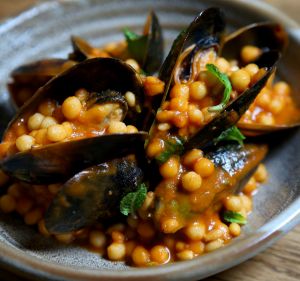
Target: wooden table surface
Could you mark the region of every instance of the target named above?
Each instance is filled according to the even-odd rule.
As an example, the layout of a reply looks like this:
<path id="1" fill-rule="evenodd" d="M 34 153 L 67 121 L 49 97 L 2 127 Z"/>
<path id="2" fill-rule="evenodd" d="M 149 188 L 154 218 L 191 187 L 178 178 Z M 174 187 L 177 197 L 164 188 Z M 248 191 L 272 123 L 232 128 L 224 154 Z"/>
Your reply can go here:
<path id="1" fill-rule="evenodd" d="M 249 260 L 231 269 L 206 279 L 206 281 L 270 281 L 300 281 L 300 225 L 271 247 L 264 252 Z M 33 0 L 0 0 L 0 19 L 18 14 L 22 10 L 27 8 L 34 3 L 39 1 Z M 300 24 L 300 19 L 299 15 L 300 11 L 300 0 L 264 0 L 267 2 L 279 8 Z M 0 271 L 0 280 L 19 281 L 23 281 L 18 277 L 12 276 Z"/>

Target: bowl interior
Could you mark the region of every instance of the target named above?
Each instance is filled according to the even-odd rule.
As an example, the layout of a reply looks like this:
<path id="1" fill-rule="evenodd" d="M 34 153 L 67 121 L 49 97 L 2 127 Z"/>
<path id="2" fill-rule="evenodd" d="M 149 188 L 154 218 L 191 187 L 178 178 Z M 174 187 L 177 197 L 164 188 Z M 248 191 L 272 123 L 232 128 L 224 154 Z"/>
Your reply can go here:
<path id="1" fill-rule="evenodd" d="M 40 5 L 26 12 L 0 27 L 1 42 L 0 51 L 0 108 L 1 112 L 0 127 L 1 132 L 14 112 L 10 102 L 6 87 L 11 70 L 24 63 L 47 57 L 65 57 L 71 50 L 70 35 L 80 35 L 96 45 L 101 45 L 109 42 L 123 39 L 122 32 L 122 27 L 128 27 L 138 32 L 143 25 L 146 16 L 149 10 L 154 9 L 157 13 L 163 27 L 167 53 L 171 43 L 181 29 L 185 27 L 201 9 L 211 6 L 218 6 L 224 9 L 227 19 L 229 31 L 251 23 L 271 19 L 266 13 L 252 8 L 245 4 L 238 4 L 233 1 L 169 1 L 165 0 L 153 1 L 148 0 L 140 1 L 119 1 L 113 0 L 105 1 L 88 0 L 84 1 L 51 1 Z M 271 150 L 265 162 L 270 173 L 269 181 L 260 188 L 254 199 L 254 209 L 247 226 L 243 228 L 244 234 L 229 246 L 230 251 L 240 251 L 235 246 L 238 242 L 259 231 L 261 227 L 279 215 L 283 215 L 289 207 L 299 201 L 300 185 L 300 151 L 297 146 L 300 142 L 300 131 L 295 130 L 267 139 L 271 144 Z M 63 246 L 53 240 L 42 237 L 32 228 L 26 226 L 18 217 L 6 216 L 0 213 L 0 250 L 3 246 L 18 253 L 24 253 L 34 261 L 46 262 L 53 265 L 59 264 L 65 267 L 66 272 L 76 269 L 84 270 L 92 276 L 97 269 L 99 276 L 107 270 L 113 271 L 120 270 L 129 276 L 141 270 L 131 268 L 121 263 L 114 263 L 103 259 L 98 255 L 78 247 L 70 246 Z M 300 92 L 299 74 L 300 57 L 297 53 L 300 43 L 296 38 L 291 37 L 288 49 L 279 65 L 279 75 L 292 85 L 296 92 Z M 199 266 L 189 273 L 188 277 L 193 279 L 201 276 L 205 276 L 213 272 L 201 266 L 203 257 L 196 260 Z M 171 278 L 182 280 L 188 276 L 183 273 Z M 219 261 L 227 258 L 220 251 Z M 222 266 L 216 267 L 214 271 L 222 270 Z M 152 272 L 161 273 L 160 269 L 156 269 Z M 20 263 L 16 261 L 15 266 L 20 267 Z M 13 267 L 14 262 L 9 261 Z"/>

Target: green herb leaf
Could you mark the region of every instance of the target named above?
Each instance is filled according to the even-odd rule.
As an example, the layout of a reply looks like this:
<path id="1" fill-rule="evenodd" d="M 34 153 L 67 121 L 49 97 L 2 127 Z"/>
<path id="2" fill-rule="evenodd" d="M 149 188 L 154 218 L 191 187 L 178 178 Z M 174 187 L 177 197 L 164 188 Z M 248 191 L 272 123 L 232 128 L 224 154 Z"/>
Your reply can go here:
<path id="1" fill-rule="evenodd" d="M 129 52 L 132 58 L 136 60 L 139 64 L 143 64 L 144 59 L 146 50 L 147 48 L 147 35 L 139 35 L 133 32 L 130 29 L 126 28 L 122 30 L 124 31 L 123 32 L 127 42 Z"/>
<path id="2" fill-rule="evenodd" d="M 145 184 L 144 183 L 140 185 L 139 185 L 138 189 L 134 192 L 129 193 L 125 196 L 122 199 L 120 203 L 120 211 L 123 215 L 127 216 L 131 213 L 135 213 L 135 211 L 141 207 L 146 198 L 147 192 L 147 188 Z"/>
<path id="3" fill-rule="evenodd" d="M 242 224 L 246 224 L 247 222 L 246 218 L 239 213 L 232 211 L 225 211 L 223 215 L 223 219 L 227 222 L 234 223 Z"/>
<path id="4" fill-rule="evenodd" d="M 241 145 L 243 145 L 243 141 L 246 138 L 236 126 L 233 126 L 228 129 L 222 132 L 218 137 L 214 139 L 214 143 L 216 144 L 222 141 L 236 141 Z"/>
<path id="5" fill-rule="evenodd" d="M 231 82 L 230 81 L 227 75 L 219 71 L 219 69 L 213 64 L 207 64 L 206 67 L 207 70 L 216 77 L 218 78 L 218 79 L 224 86 L 225 87 L 223 97 L 221 103 L 215 106 L 210 107 L 207 109 L 211 112 L 215 112 L 223 110 L 227 104 L 230 99 L 230 94 L 232 90 Z"/>
<path id="6" fill-rule="evenodd" d="M 177 155 L 181 155 L 184 149 L 183 143 L 184 144 L 183 140 L 178 137 L 172 137 L 171 139 L 163 141 L 165 142 L 165 147 L 164 151 L 159 154 L 155 159 L 161 164 L 165 163 L 171 156 L 177 154 Z"/>

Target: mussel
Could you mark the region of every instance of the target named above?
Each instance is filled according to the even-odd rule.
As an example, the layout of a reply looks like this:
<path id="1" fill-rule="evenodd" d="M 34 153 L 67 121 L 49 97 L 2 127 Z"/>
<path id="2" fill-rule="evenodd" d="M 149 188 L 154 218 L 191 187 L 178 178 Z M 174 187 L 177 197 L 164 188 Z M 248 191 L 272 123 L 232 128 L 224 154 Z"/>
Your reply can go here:
<path id="1" fill-rule="evenodd" d="M 117 157 L 125 156 L 129 153 L 136 151 L 142 146 L 147 134 L 142 132 L 128 134 L 119 134 L 101 135 L 90 138 L 86 138 L 51 144 L 37 148 L 33 148 L 24 152 L 12 153 L 8 153 L 1 163 L 1 168 L 7 173 L 13 177 L 28 182 L 37 184 L 58 182 L 66 179 L 83 169 L 93 165 L 107 161 Z M 117 117 L 121 120 L 125 117 L 134 122 L 138 113 L 135 108 L 129 109 L 127 114 L 127 105 L 123 96 L 128 91 L 135 93 L 137 104 L 142 101 L 142 85 L 135 71 L 127 64 L 117 59 L 105 58 L 101 59 L 93 59 L 85 61 L 74 66 L 56 77 L 47 83 L 44 87 L 40 88 L 34 96 L 20 110 L 10 123 L 4 135 L 3 141 L 14 151 L 14 142 L 11 142 L 12 135 L 14 135 L 14 128 L 27 121 L 30 115 L 37 111 L 38 105 L 47 98 L 55 99 L 57 103 L 62 103 L 66 97 L 73 95 L 76 90 L 83 88 L 87 90 L 91 93 L 87 100 L 87 107 L 90 104 L 102 104 L 109 101 L 118 105 L 118 112 L 121 111 L 122 115 Z"/>
<path id="2" fill-rule="evenodd" d="M 288 38 L 287 34 L 281 25 L 276 23 L 268 22 L 264 22 L 260 23 L 255 23 L 241 28 L 225 37 L 223 44 L 220 51 L 221 55 L 225 57 L 230 60 L 236 60 L 241 67 L 247 63 L 255 62 L 262 54 L 272 51 L 277 51 L 283 53 L 287 46 L 288 42 Z M 246 62 L 241 56 L 241 49 L 246 46 L 253 46 L 258 47 L 260 51 L 256 56 L 250 57 Z"/>
<path id="3" fill-rule="evenodd" d="M 82 61 L 86 59 L 98 57 L 106 57 L 110 56 L 120 58 L 124 60 L 130 58 L 136 59 L 143 71 L 150 74 L 156 72 L 159 68 L 163 59 L 163 41 L 161 27 L 155 12 L 151 11 L 148 16 L 144 26 L 143 35 L 138 35 L 128 30 L 124 31 L 127 42 L 127 46 L 121 43 L 116 43 L 116 47 L 112 50 L 109 48 L 96 48 L 92 46 L 86 41 L 80 37 L 72 35 L 71 40 L 73 48 L 73 52 L 69 56 L 70 59 L 77 61 Z"/>
<path id="4" fill-rule="evenodd" d="M 63 59 L 44 59 L 35 62 L 23 65 L 13 70 L 11 74 L 12 81 L 8 84 L 8 88 L 10 92 L 13 101 L 17 107 L 22 106 L 25 102 L 31 98 L 36 91 L 52 78 L 62 72 L 69 68 L 75 64 L 75 62 L 69 60 Z"/>
<path id="5" fill-rule="evenodd" d="M 268 53 L 270 55 L 278 52 L 284 56 L 288 43 L 288 36 L 282 26 L 278 24 L 269 22 L 264 23 L 255 23 L 240 29 L 227 36 L 221 49 L 222 56 L 231 59 L 236 60 L 240 66 L 253 62 L 258 64 L 267 58 L 264 56 Z M 268 98 L 267 91 L 274 91 L 277 81 L 273 87 L 271 80 L 267 85 L 266 91 L 263 91 L 258 99 L 267 101 L 265 105 L 260 102 L 253 111 L 252 116 L 243 118 L 238 122 L 238 126 L 246 136 L 255 136 L 300 126 L 300 110 L 295 97 L 295 90 L 291 88 L 291 93 L 283 93 L 285 99 L 289 99 L 289 103 L 281 106 L 274 101 L 277 97 Z M 275 119 L 272 125 L 256 121 L 257 117 L 256 116 L 262 111 L 266 111 L 270 116 L 272 113 L 272 102 L 278 106 L 274 109 Z M 252 48 L 256 48 L 253 57 L 246 58 L 242 56 L 241 50 L 248 47 Z M 282 95 L 283 90 L 280 90 L 278 96 Z M 289 86 L 285 85 L 283 87 L 287 88 Z"/>
<path id="6" fill-rule="evenodd" d="M 74 176 L 65 183 L 46 212 L 45 219 L 47 229 L 52 233 L 64 233 L 73 231 L 92 224 L 99 218 L 102 220 L 120 215 L 117 207 L 123 197 L 130 192 L 135 191 L 138 186 L 142 181 L 143 177 L 143 172 L 137 165 L 135 159 L 132 159 L 128 158 L 118 159 L 97 165 L 84 170 Z"/>
<path id="7" fill-rule="evenodd" d="M 221 201 L 229 195 L 235 192 L 241 180 L 247 175 L 252 172 L 255 167 L 263 160 L 268 150 L 266 145 L 248 144 L 241 146 L 237 144 L 228 144 L 212 148 L 206 153 L 205 157 L 209 159 L 215 164 L 216 170 L 213 177 L 208 179 L 204 179 L 203 186 L 200 191 L 188 194 L 183 191 L 177 191 L 175 196 L 167 196 L 162 187 L 159 184 L 156 190 L 157 200 L 154 213 L 156 222 L 162 221 L 165 214 L 172 213 L 181 223 L 176 229 L 178 230 L 184 227 L 187 221 L 191 220 L 192 217 L 204 212 L 210 207 Z M 190 198 L 192 195 L 194 199 L 192 205 Z"/>
<path id="8" fill-rule="evenodd" d="M 197 80 L 197 75 L 202 71 L 206 71 L 205 66 L 211 57 L 216 57 L 219 52 L 222 45 L 222 36 L 225 26 L 224 16 L 220 10 L 216 8 L 212 8 L 202 11 L 189 26 L 189 27 L 180 34 L 174 42 L 170 52 L 163 64 L 160 71 L 159 76 L 166 84 L 163 101 L 169 96 L 171 84 L 185 84 L 189 85 L 192 81 Z M 206 124 L 197 132 L 189 138 L 185 145 L 185 149 L 189 149 L 197 147 L 202 148 L 209 144 L 212 140 L 220 135 L 225 130 L 236 124 L 249 107 L 264 86 L 271 75 L 275 70 L 275 66 L 279 58 L 279 51 L 273 50 L 263 54 L 258 62 L 260 68 L 265 68 L 264 74 L 248 88 L 225 106 L 213 114 Z M 194 61 L 200 66 L 195 72 Z"/>

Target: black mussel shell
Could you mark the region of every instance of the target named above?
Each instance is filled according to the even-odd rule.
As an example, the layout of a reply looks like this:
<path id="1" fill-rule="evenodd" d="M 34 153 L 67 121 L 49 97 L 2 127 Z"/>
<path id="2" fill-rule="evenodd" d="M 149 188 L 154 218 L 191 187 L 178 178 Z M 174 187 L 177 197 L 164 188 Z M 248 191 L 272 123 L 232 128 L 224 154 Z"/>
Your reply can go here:
<path id="1" fill-rule="evenodd" d="M 138 167 L 135 161 L 129 160 L 124 158 L 115 160 L 85 169 L 67 181 L 54 199 L 46 213 L 45 218 L 45 224 L 50 233 L 66 233 L 71 232 L 92 224 L 98 219 L 106 219 L 119 214 L 120 201 L 127 193 L 135 191 L 139 184 L 142 182 L 143 174 L 142 170 Z"/>
<path id="2" fill-rule="evenodd" d="M 276 51 L 282 53 L 284 52 L 287 46 L 288 42 L 288 36 L 284 29 L 280 24 L 269 22 L 263 22 L 259 23 L 255 23 L 244 27 L 232 33 L 225 38 L 223 45 L 221 49 L 221 55 L 228 60 L 236 59 L 242 67 L 244 64 L 240 55 L 242 48 L 247 45 L 251 45 L 260 48 L 264 54 L 265 53 L 271 51 Z"/>
<path id="3" fill-rule="evenodd" d="M 8 84 L 8 88 L 12 98 L 17 108 L 18 107 L 22 106 L 26 101 L 32 97 L 37 90 L 45 84 L 52 78 L 62 72 L 69 68 L 75 64 L 75 62 L 69 60 L 61 59 L 57 59 L 45 59 L 38 61 L 23 65 L 13 70 L 11 74 L 12 81 Z"/>

